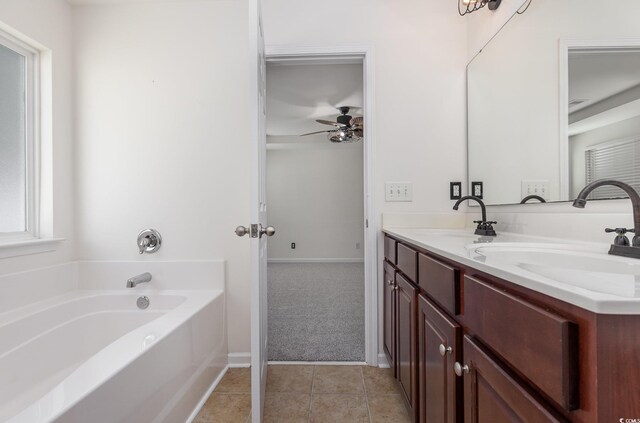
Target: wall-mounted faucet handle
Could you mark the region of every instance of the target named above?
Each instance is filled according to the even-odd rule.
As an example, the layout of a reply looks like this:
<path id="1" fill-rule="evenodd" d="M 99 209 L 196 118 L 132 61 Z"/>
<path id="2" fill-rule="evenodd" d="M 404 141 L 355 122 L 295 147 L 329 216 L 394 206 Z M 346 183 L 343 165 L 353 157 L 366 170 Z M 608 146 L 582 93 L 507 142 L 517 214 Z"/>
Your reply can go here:
<path id="1" fill-rule="evenodd" d="M 148 253 L 151 254 L 156 252 L 160 249 L 162 242 L 162 238 L 160 234 L 157 230 L 153 229 L 145 229 L 138 235 L 137 242 L 140 254 Z"/>

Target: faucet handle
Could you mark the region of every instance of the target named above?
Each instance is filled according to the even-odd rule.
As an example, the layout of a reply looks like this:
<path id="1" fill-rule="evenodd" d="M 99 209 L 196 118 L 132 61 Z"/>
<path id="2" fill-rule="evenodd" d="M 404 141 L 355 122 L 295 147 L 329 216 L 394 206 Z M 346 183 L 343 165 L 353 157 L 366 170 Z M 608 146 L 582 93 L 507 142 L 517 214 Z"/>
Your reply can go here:
<path id="1" fill-rule="evenodd" d="M 615 233 L 619 235 L 624 235 L 627 233 L 631 232 L 635 232 L 635 229 L 619 228 L 606 228 L 605 231 L 607 233 Z"/>
<path id="2" fill-rule="evenodd" d="M 161 246 L 162 242 L 162 238 L 160 234 L 157 230 L 153 229 L 146 229 L 141 232 L 138 236 L 137 241 L 138 248 L 141 255 L 145 253 L 155 253 Z"/>
<path id="3" fill-rule="evenodd" d="M 635 232 L 634 229 L 620 228 L 606 228 L 605 231 L 607 233 L 616 233 L 617 235 L 613 243 L 614 245 L 619 246 L 630 246 L 630 242 L 625 233 L 631 232 Z M 634 243 L 636 240 L 634 237 Z"/>

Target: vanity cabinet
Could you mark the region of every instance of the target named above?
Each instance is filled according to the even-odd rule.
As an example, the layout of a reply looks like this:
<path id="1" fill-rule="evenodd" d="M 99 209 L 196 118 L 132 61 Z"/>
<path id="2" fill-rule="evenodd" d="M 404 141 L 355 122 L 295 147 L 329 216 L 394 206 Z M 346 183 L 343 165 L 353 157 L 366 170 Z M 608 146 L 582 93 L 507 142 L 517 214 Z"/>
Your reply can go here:
<path id="1" fill-rule="evenodd" d="M 397 375 L 396 368 L 396 294 L 395 270 L 389 263 L 385 262 L 383 271 L 384 287 L 383 306 L 384 310 L 383 323 L 383 340 L 384 352 L 389 364 L 393 371 L 394 377 Z"/>
<path id="2" fill-rule="evenodd" d="M 456 423 L 459 417 L 457 406 L 461 396 L 461 382 L 454 372 L 454 365 L 460 356 L 460 343 L 461 327 L 444 313 L 430 300 L 420 293 L 418 301 L 419 305 L 418 316 L 418 356 L 419 402 L 418 406 L 420 423 L 433 422 Z"/>
<path id="3" fill-rule="evenodd" d="M 397 377 L 412 414 L 416 412 L 418 386 L 417 379 L 417 309 L 418 305 L 417 294 L 417 290 L 412 283 L 407 280 L 402 274 L 398 273 L 396 277 L 397 294 L 396 301 L 397 312 L 396 313 L 396 344 L 397 352 L 396 365 Z"/>
<path id="4" fill-rule="evenodd" d="M 544 423 L 565 422 L 566 420 L 557 416 L 545 407 L 517 381 L 508 374 L 506 370 L 469 336 L 465 336 L 463 343 L 464 364 L 458 364 L 460 370 L 464 377 L 464 421 L 478 423 L 510 423 L 515 422 Z"/>
<path id="5" fill-rule="evenodd" d="M 415 244 L 386 235 L 384 270 L 384 350 L 403 391 L 414 422 L 425 423 L 570 422 L 586 423 L 612 421 L 640 416 L 640 316 L 617 316 L 597 314 L 435 254 Z"/>

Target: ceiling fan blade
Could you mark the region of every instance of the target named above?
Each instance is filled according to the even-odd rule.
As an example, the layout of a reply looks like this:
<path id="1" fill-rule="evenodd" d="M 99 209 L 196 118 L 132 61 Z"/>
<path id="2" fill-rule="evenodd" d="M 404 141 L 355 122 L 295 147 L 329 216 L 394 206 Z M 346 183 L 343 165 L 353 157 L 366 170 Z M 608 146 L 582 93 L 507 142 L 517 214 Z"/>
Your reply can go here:
<path id="1" fill-rule="evenodd" d="M 298 136 L 305 136 L 317 134 L 326 133 L 336 132 L 339 130 L 330 130 L 326 131 L 319 131 L 303 134 Z"/>
<path id="2" fill-rule="evenodd" d="M 331 125 L 340 128 L 346 127 L 347 126 L 333 121 L 323 120 L 316 120 L 316 122 L 327 125 Z"/>

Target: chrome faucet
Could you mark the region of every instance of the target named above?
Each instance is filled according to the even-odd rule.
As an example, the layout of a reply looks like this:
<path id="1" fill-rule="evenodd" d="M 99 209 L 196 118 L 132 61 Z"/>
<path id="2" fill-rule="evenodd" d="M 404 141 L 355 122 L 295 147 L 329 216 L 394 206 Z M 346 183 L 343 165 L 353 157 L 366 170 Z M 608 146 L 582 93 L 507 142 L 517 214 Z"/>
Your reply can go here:
<path id="1" fill-rule="evenodd" d="M 150 281 L 152 280 L 152 276 L 149 272 L 145 272 L 145 273 L 138 275 L 128 279 L 127 282 L 127 288 L 135 288 L 138 284 L 151 282 Z"/>
<path id="2" fill-rule="evenodd" d="M 640 196 L 633 187 L 621 181 L 602 179 L 593 182 L 584 187 L 573 203 L 573 207 L 580 208 L 584 208 L 587 202 L 588 195 L 595 189 L 599 187 L 608 185 L 618 187 L 627 193 L 632 203 L 633 211 L 634 229 L 629 229 L 625 228 L 605 229 L 606 233 L 614 232 L 617 234 L 616 238 L 609 251 L 608 254 L 640 259 Z M 635 234 L 631 244 L 625 234 L 633 231 Z"/>
<path id="3" fill-rule="evenodd" d="M 492 225 L 498 223 L 495 221 L 487 221 L 486 211 L 486 207 L 483 201 L 479 197 L 473 196 L 465 196 L 460 198 L 453 207 L 453 210 L 458 210 L 460 205 L 463 201 L 470 200 L 476 201 L 480 204 L 482 215 L 482 220 L 473 222 L 478 224 L 475 233 L 476 235 L 485 236 L 495 236 L 497 235 Z"/>

